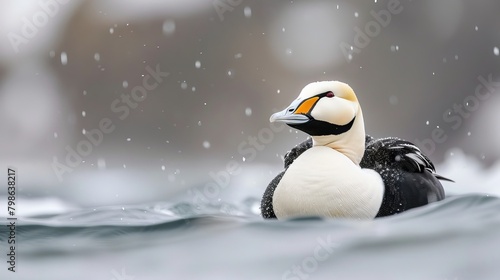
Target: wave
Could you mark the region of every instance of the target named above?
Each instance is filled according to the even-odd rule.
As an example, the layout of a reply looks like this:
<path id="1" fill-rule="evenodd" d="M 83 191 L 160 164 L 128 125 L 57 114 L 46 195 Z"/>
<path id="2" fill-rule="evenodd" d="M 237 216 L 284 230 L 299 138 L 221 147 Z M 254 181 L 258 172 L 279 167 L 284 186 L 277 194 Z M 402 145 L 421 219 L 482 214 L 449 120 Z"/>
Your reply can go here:
<path id="1" fill-rule="evenodd" d="M 249 198 L 239 205 L 223 203 L 217 204 L 195 205 L 186 202 L 160 203 L 130 207 L 105 207 L 62 214 L 18 219 L 17 224 L 17 237 L 20 272 L 13 278 L 4 278 L 5 268 L 0 273 L 1 279 L 104 279 L 118 279 L 115 274 L 124 270 L 137 279 L 301 279 L 297 269 L 312 279 L 472 279 L 498 279 L 500 272 L 497 267 L 500 248 L 500 198 L 488 195 L 460 195 L 394 216 L 368 221 L 323 219 L 314 217 L 283 221 L 263 220 L 255 210 L 259 202 L 258 198 Z M 6 241 L 6 229 L 2 226 L 0 236 L 1 244 Z M 79 267 L 93 267 L 82 275 Z"/>

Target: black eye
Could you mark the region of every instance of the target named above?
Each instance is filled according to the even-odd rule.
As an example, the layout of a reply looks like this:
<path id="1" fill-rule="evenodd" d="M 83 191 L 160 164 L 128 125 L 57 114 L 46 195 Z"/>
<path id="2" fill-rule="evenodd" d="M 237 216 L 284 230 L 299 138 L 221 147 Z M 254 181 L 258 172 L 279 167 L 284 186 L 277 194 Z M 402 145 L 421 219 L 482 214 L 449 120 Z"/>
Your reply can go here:
<path id="1" fill-rule="evenodd" d="M 326 95 L 326 97 L 331 98 L 335 96 L 333 92 L 329 91 L 331 92 L 327 92 Z"/>

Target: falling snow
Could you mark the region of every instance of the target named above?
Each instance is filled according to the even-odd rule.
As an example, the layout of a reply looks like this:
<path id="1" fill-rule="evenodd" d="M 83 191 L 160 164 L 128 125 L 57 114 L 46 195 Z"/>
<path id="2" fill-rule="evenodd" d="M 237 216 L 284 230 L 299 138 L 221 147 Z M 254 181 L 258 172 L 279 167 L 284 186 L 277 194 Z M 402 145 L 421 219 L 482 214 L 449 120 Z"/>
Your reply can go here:
<path id="1" fill-rule="evenodd" d="M 245 109 L 245 115 L 247 116 L 251 116 L 252 114 L 252 109 L 248 107 Z"/>
<path id="2" fill-rule="evenodd" d="M 106 163 L 104 158 L 99 158 L 97 161 L 97 165 L 98 169 L 102 170 L 106 168 Z"/>
<path id="3" fill-rule="evenodd" d="M 493 52 L 495 56 L 499 56 L 500 54 L 500 49 L 498 47 L 494 47 Z"/>
<path id="4" fill-rule="evenodd" d="M 173 35 L 176 29 L 176 26 L 175 21 L 171 20 L 166 20 L 163 22 L 162 31 L 163 29 L 163 34 L 168 36 Z"/>
<path id="5" fill-rule="evenodd" d="M 252 16 L 252 12 L 251 8 L 247 6 L 247 7 L 244 8 L 244 14 L 246 18 L 250 18 Z"/>
<path id="6" fill-rule="evenodd" d="M 203 146 L 205 149 L 209 149 L 211 145 L 210 142 L 206 141 L 203 142 Z"/>
<path id="7" fill-rule="evenodd" d="M 94 60 L 96 61 L 100 61 L 100 54 L 99 53 L 95 53 L 94 56 Z"/>
<path id="8" fill-rule="evenodd" d="M 397 45 L 391 45 L 390 49 L 391 49 L 392 52 L 398 51 L 399 50 L 399 46 Z"/>
<path id="9" fill-rule="evenodd" d="M 63 65 L 67 65 L 68 61 L 68 58 L 66 52 L 62 52 L 60 56 L 62 66 Z"/>
<path id="10" fill-rule="evenodd" d="M 200 61 L 196 61 L 195 64 L 195 66 L 198 70 L 201 66 L 201 62 Z"/>

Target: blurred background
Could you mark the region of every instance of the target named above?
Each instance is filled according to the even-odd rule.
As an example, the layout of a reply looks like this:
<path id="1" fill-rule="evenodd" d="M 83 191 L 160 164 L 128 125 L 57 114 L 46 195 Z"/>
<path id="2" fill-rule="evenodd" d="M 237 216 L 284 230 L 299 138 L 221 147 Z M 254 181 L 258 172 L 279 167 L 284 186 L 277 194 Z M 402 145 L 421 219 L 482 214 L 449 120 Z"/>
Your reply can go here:
<path id="1" fill-rule="evenodd" d="M 464 162 L 460 168 L 475 167 L 466 176 L 496 168 L 500 154 L 498 122 L 500 115 L 500 85 L 484 86 L 484 80 L 500 81 L 500 2 L 491 0 L 389 1 L 340 1 L 156 0 L 133 1 L 129 0 L 83 1 L 44 0 L 40 1 L 0 1 L 0 120 L 0 166 L 5 170 L 9 165 L 18 171 L 18 195 L 27 200 L 38 200 L 37 209 L 19 206 L 19 213 L 58 212 L 62 209 L 168 200 L 178 196 L 196 202 L 198 193 L 216 201 L 244 198 L 250 194 L 260 195 L 282 166 L 282 156 L 291 148 L 306 138 L 304 133 L 282 127 L 271 127 L 268 120 L 272 113 L 287 106 L 307 83 L 320 80 L 339 80 L 349 83 L 357 93 L 364 111 L 366 131 L 376 137 L 397 136 L 421 145 L 445 176 L 458 156 Z M 207 196 L 207 185 L 214 181 L 219 189 Z M 1 188 L 0 195 L 6 195 L 6 188 Z M 227 168 L 236 161 L 237 168 Z"/>

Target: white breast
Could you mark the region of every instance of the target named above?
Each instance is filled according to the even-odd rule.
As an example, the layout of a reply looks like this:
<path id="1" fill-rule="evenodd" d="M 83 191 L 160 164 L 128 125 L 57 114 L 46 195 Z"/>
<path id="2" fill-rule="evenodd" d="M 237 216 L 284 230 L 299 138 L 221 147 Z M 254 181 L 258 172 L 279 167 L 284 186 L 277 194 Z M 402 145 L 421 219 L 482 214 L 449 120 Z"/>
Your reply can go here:
<path id="1" fill-rule="evenodd" d="M 331 148 L 323 146 L 315 146 L 306 151 L 291 164 L 280 181 L 273 195 L 273 208 L 277 218 L 282 218 L 306 216 L 319 216 L 363 219 L 371 219 L 375 217 L 381 205 L 384 192 L 384 185 L 379 173 L 369 169 L 362 169 L 341 153 Z"/>

